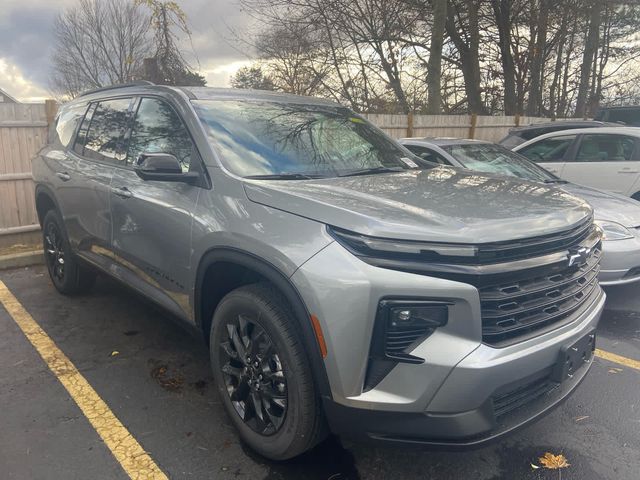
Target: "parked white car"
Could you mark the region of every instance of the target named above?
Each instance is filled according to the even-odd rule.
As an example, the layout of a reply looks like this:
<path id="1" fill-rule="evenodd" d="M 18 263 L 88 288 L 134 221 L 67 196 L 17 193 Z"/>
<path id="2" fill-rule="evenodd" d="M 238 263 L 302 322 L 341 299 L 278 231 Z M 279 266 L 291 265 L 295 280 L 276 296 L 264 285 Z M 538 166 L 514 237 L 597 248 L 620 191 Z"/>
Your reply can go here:
<path id="1" fill-rule="evenodd" d="M 563 179 L 576 183 L 632 197 L 640 201 L 640 127 L 604 127 L 558 131 L 543 135 L 517 146 L 513 150 L 528 158 Z"/>
<path id="2" fill-rule="evenodd" d="M 403 145 L 418 157 L 429 162 L 460 167 L 489 174 L 512 176 L 531 181 L 554 185 L 571 194 L 582 198 L 592 205 L 596 220 L 604 232 L 603 253 L 599 281 L 602 286 L 621 285 L 640 281 L 640 203 L 627 197 L 567 182 L 546 171 L 518 154 L 506 149 L 502 146 L 482 141 L 445 138 L 410 138 L 399 140 Z"/>

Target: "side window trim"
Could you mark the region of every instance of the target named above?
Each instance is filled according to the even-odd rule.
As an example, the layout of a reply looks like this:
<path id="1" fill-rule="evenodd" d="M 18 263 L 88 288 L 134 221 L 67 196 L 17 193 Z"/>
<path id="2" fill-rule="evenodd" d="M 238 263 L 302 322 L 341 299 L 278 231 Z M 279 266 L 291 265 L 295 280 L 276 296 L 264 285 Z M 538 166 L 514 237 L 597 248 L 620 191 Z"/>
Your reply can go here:
<path id="1" fill-rule="evenodd" d="M 577 158 L 578 153 L 582 144 L 585 134 L 579 134 L 575 136 L 575 137 L 572 143 L 566 151 L 562 161 L 568 163 L 580 163 Z"/>

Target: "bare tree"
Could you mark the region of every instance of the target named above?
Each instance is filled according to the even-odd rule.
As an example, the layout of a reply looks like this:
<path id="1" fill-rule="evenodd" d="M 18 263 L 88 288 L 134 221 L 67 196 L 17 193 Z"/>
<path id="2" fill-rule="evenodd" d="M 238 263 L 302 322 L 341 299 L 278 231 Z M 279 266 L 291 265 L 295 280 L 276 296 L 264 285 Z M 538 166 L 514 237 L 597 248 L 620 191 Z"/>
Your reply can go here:
<path id="1" fill-rule="evenodd" d="M 203 76 L 193 71 L 192 67 L 185 58 L 179 45 L 180 41 L 179 34 L 184 35 L 191 40 L 191 32 L 188 25 L 186 14 L 175 1 L 167 0 L 135 0 L 135 4 L 147 6 L 151 13 L 151 24 L 154 34 L 154 57 L 156 61 L 159 78 L 151 79 L 158 83 L 173 85 L 183 85 L 202 86 L 207 83 Z"/>
<path id="2" fill-rule="evenodd" d="M 60 95 L 73 97 L 83 90 L 131 81 L 140 75 L 143 60 L 151 51 L 151 43 L 148 37 L 149 17 L 131 1 L 123 0 L 79 0 L 77 5 L 66 10 L 57 17 L 54 24 L 54 51 L 52 61 L 52 89 Z"/>
<path id="3" fill-rule="evenodd" d="M 447 17 L 447 10 L 448 0 L 433 0 L 433 22 L 431 32 L 431 38 L 427 71 L 427 84 L 428 96 L 427 113 L 432 114 L 437 114 L 441 112 L 442 108 L 441 82 L 442 70 L 442 54 L 444 42 L 445 28 Z"/>

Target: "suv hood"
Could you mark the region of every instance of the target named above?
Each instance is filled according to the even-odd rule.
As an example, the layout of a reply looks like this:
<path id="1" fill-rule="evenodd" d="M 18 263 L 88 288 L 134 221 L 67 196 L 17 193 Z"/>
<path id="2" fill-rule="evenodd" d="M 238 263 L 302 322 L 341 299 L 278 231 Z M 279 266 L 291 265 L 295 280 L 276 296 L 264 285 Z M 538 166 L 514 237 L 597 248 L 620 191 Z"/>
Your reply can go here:
<path id="1" fill-rule="evenodd" d="M 628 228 L 640 226 L 640 202 L 628 197 L 613 193 L 603 191 L 580 185 L 570 183 L 561 185 L 560 188 L 587 201 L 593 207 L 595 218 L 599 220 L 604 220 L 616 222 Z"/>
<path id="2" fill-rule="evenodd" d="M 564 230 L 578 223 L 591 214 L 591 207 L 584 201 L 557 188 L 510 178 L 486 175 L 448 167 L 440 167 L 429 170 L 409 170 L 405 172 L 325 179 L 288 181 L 246 180 L 244 186 L 248 198 L 254 202 L 344 229 L 371 236 L 400 239 L 455 243 L 484 243 L 532 237 Z"/>

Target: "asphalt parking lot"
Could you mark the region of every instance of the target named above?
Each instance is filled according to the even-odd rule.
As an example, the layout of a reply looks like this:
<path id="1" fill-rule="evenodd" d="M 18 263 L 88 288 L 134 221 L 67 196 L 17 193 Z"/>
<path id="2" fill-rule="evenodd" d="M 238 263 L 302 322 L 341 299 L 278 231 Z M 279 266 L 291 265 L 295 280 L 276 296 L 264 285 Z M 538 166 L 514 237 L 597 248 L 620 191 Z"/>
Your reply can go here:
<path id="1" fill-rule="evenodd" d="M 640 479 L 640 371 L 631 363 L 618 363 L 596 357 L 591 373 L 571 398 L 546 418 L 497 444 L 472 452 L 452 453 L 342 443 L 333 437 L 298 460 L 281 463 L 269 462 L 251 453 L 240 443 L 214 391 L 208 365 L 208 353 L 205 346 L 149 304 L 113 282 L 101 278 L 90 295 L 68 299 L 55 292 L 42 266 L 1 272 L 0 278 L 17 300 L 71 362 L 167 478 L 222 479 L 459 479 L 557 479 L 559 472 L 532 467 L 545 452 L 564 455 L 572 466 L 562 470 L 562 479 Z M 2 479 L 125 479 L 129 477 L 83 413 L 6 310 L 0 306 L 0 466 Z M 599 327 L 598 348 L 637 362 L 640 358 L 640 285 L 609 289 L 607 307 Z"/>

